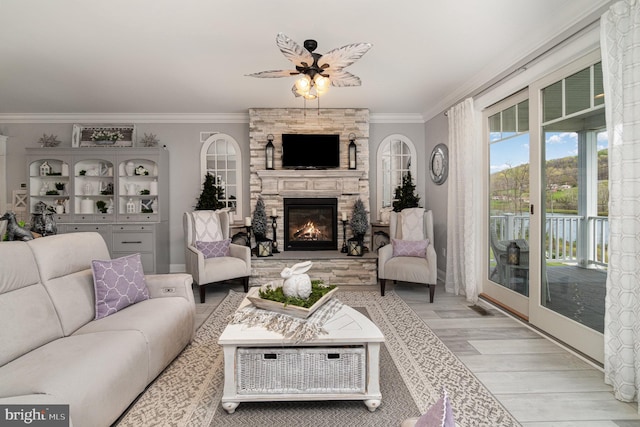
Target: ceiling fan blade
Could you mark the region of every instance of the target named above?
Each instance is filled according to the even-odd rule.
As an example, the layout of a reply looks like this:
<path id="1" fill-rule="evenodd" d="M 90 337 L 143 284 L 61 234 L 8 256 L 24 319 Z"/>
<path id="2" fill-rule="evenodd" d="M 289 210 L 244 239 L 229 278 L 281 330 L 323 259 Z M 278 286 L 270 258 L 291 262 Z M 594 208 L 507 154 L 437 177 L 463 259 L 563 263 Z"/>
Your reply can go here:
<path id="1" fill-rule="evenodd" d="M 318 62 L 319 67 L 328 70 L 338 70 L 346 67 L 352 64 L 363 56 L 373 45 L 369 43 L 357 43 L 344 46 L 330 51 L 321 56 Z"/>
<path id="2" fill-rule="evenodd" d="M 276 39 L 276 44 L 287 59 L 288 59 L 297 66 L 304 67 L 308 67 L 312 65 L 314 61 L 314 58 L 308 50 L 298 44 L 283 33 L 278 33 Z"/>
<path id="3" fill-rule="evenodd" d="M 249 74 L 246 75 L 248 76 L 262 78 L 270 78 L 289 77 L 300 73 L 296 70 L 268 70 L 270 71 L 265 71 Z"/>
<path id="4" fill-rule="evenodd" d="M 336 70 L 328 72 L 330 81 L 332 86 L 338 87 L 359 86 L 362 84 L 360 78 L 346 71 L 342 70 Z"/>

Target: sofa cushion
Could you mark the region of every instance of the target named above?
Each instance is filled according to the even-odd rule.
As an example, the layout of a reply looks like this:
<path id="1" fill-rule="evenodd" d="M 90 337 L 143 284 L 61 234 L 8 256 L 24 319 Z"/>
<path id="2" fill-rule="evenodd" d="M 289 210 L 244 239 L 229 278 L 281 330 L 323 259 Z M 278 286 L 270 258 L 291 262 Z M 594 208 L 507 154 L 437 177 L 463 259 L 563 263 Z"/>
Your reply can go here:
<path id="1" fill-rule="evenodd" d="M 392 237 L 393 256 L 396 257 L 400 256 L 409 257 L 417 257 L 426 258 L 426 249 L 429 243 L 429 239 L 421 240 L 407 240 L 393 239 Z"/>
<path id="2" fill-rule="evenodd" d="M 428 263 L 426 258 L 412 257 L 394 257 L 385 262 L 385 277 L 400 281 L 428 284 L 430 280 L 425 273 L 428 269 Z"/>
<path id="3" fill-rule="evenodd" d="M 149 294 L 144 275 L 140 254 L 134 254 L 112 260 L 92 260 L 92 266 L 95 296 L 95 320 L 99 319 L 115 313 L 133 304 L 149 299 Z"/>
<path id="4" fill-rule="evenodd" d="M 196 248 L 203 254 L 204 258 L 226 257 L 230 255 L 230 247 L 231 239 L 226 239 L 224 240 L 211 242 L 201 241 L 196 241 Z"/>
<path id="5" fill-rule="evenodd" d="M 52 302 L 44 287 L 40 282 L 35 260 L 32 252 L 25 242 L 14 241 L 0 243 L 0 326 L 0 366 L 34 349 L 63 336 L 61 325 Z"/>
<path id="6" fill-rule="evenodd" d="M 160 297 L 147 300 L 128 307 L 113 315 L 91 322 L 78 330 L 75 334 L 87 334 L 113 330 L 132 330 L 139 331 L 144 337 L 148 347 L 149 369 L 147 381 L 151 381 L 172 361 L 191 340 L 194 327 L 194 318 L 193 303 L 184 298 L 166 297 Z"/>
<path id="7" fill-rule="evenodd" d="M 34 253 L 40 274 L 41 280 L 51 299 L 58 315 L 65 337 L 71 334 L 76 330 L 95 318 L 95 301 L 91 263 L 92 259 L 106 259 L 110 257 L 106 244 L 102 236 L 95 232 L 59 234 L 36 239 L 26 242 Z"/>
<path id="8" fill-rule="evenodd" d="M 45 394 L 53 396 L 70 405 L 71 418 L 75 426 L 110 426 L 119 416 L 144 389 L 147 383 L 148 361 L 148 352 L 144 336 L 138 331 L 113 331 L 60 338 L 32 351 L 0 368 L 0 397 L 34 394 Z"/>

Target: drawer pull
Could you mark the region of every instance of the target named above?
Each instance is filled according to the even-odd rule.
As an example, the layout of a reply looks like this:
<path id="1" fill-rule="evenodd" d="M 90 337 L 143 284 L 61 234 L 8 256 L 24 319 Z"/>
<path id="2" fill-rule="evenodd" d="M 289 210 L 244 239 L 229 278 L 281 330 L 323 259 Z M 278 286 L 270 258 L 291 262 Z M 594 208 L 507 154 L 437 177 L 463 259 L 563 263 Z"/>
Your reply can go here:
<path id="1" fill-rule="evenodd" d="M 142 241 L 122 241 L 122 244 L 142 244 Z"/>

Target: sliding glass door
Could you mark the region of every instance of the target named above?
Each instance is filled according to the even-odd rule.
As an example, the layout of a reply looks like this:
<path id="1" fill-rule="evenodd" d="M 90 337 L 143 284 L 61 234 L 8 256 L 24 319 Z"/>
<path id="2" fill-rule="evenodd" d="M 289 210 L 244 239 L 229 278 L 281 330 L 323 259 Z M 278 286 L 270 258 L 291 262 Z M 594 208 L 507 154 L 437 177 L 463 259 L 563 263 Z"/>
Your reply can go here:
<path id="1" fill-rule="evenodd" d="M 603 362 L 603 338 L 606 272 L 608 261 L 608 145 L 605 127 L 602 70 L 597 51 L 532 84 L 529 88 L 485 110 L 484 114 L 487 162 L 485 279 L 482 284 L 484 294 L 540 328 L 596 360 Z"/>
<path id="2" fill-rule="evenodd" d="M 529 278 L 529 252 L 530 248 L 529 227 L 530 164 L 529 103 L 526 91 L 513 96 L 485 111 L 485 133 L 488 137 L 489 157 L 488 191 L 487 246 L 485 293 L 525 318 L 528 314 Z"/>
<path id="3" fill-rule="evenodd" d="M 538 197 L 540 206 L 536 233 L 540 257 L 537 263 L 540 275 L 536 297 L 530 304 L 530 322 L 596 360 L 603 362 L 604 354 L 603 340 L 609 228 L 608 217 L 608 144 L 606 130 L 602 70 L 598 52 L 572 64 L 531 86 L 531 97 L 540 107 L 532 118 L 537 124 L 532 136 L 539 144 L 540 161 L 536 172 L 539 177 Z"/>

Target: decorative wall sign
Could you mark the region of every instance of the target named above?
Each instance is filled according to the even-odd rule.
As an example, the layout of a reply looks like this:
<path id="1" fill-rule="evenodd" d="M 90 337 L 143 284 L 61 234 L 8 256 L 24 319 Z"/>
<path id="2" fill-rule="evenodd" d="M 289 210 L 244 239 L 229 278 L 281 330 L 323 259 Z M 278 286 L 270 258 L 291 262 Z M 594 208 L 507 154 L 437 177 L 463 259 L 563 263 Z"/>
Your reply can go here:
<path id="1" fill-rule="evenodd" d="M 72 135 L 72 147 L 133 147 L 136 135 L 135 125 L 131 124 L 83 125 L 74 123 Z"/>

